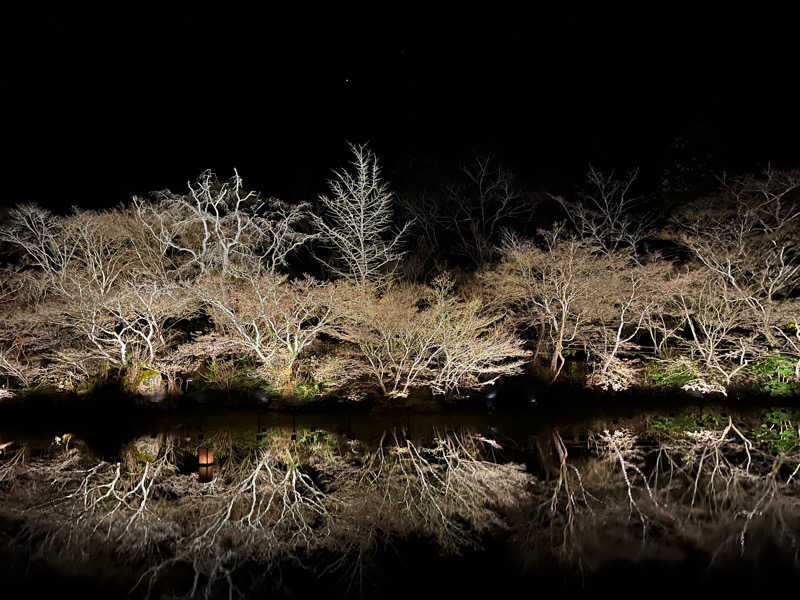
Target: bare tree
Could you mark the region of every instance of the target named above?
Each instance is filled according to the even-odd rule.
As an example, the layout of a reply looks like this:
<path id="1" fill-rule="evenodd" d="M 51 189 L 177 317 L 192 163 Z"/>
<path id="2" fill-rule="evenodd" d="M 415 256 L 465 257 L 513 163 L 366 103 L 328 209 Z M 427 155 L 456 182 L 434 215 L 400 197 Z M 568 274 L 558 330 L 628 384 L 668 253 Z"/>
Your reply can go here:
<path id="1" fill-rule="evenodd" d="M 586 343 L 587 354 L 595 357 L 596 367 L 590 379 L 591 383 L 605 389 L 623 390 L 630 386 L 634 380 L 635 370 L 619 358 L 622 352 L 637 349 L 635 339 L 643 328 L 645 320 L 655 306 L 648 293 L 650 289 L 646 283 L 663 275 L 663 266 L 655 262 L 644 266 L 631 266 L 610 272 L 601 286 L 594 290 L 592 307 L 589 312 L 588 334 Z"/>
<path id="2" fill-rule="evenodd" d="M 501 320 L 504 315 L 487 310 L 479 299 L 463 300 L 452 294 L 452 281 L 446 276 L 439 276 L 431 288 L 423 286 L 394 286 L 377 298 L 374 290 L 357 289 L 350 300 L 341 302 L 348 310 L 336 325 L 335 332 L 342 339 L 357 345 L 382 393 L 391 397 L 405 397 L 412 389 L 428 387 L 438 394 L 447 394 L 491 385 L 501 376 L 519 373 L 529 354 L 522 347 L 522 343 Z"/>
<path id="3" fill-rule="evenodd" d="M 436 374 L 430 385 L 434 392 L 444 394 L 482 388 L 492 385 L 502 377 L 519 374 L 530 359 L 531 353 L 523 348 L 523 341 L 517 337 L 509 323 L 503 320 L 506 315 L 488 311 L 481 301 L 475 298 L 462 301 L 448 296 L 438 301 L 434 308 L 438 313 L 438 318 L 449 321 L 437 341 L 442 354 L 436 365 Z"/>
<path id="4" fill-rule="evenodd" d="M 702 264 L 734 290 L 760 320 L 759 329 L 771 346 L 778 346 L 778 341 L 773 332 L 778 299 L 791 294 L 800 285 L 800 259 L 798 255 L 798 236 L 800 232 L 800 207 L 795 196 L 800 189 L 800 172 L 767 169 L 761 177 L 721 178 L 722 189 L 718 195 L 699 201 L 674 219 L 678 229 L 678 236 L 695 254 Z"/>
<path id="5" fill-rule="evenodd" d="M 236 171 L 230 180 L 220 182 L 212 171 L 206 171 L 193 183 L 188 183 L 189 194 L 181 195 L 166 191 L 155 194 L 153 203 L 140 198 L 134 198 L 134 204 L 141 221 L 165 250 L 171 250 L 184 259 L 178 266 L 179 270 L 198 269 L 200 274 L 221 270 L 226 273 L 235 271 L 256 272 L 263 267 L 274 273 L 278 267 L 285 265 L 289 254 L 316 236 L 301 231 L 297 226 L 308 218 L 308 203 L 290 206 L 275 198 L 262 198 L 255 191 L 246 191 L 243 181 Z"/>
<path id="6" fill-rule="evenodd" d="M 37 279 L 40 287 L 46 287 L 51 292 L 70 284 L 69 280 L 75 277 L 90 281 L 103 292 L 110 290 L 121 275 L 133 272 L 159 278 L 163 269 L 163 255 L 153 250 L 151 240 L 143 237 L 144 232 L 130 209 L 122 207 L 101 211 L 89 211 L 73 208 L 72 213 L 65 216 L 59 216 L 32 205 L 25 205 L 12 210 L 11 223 L 0 231 L 2 239 L 22 249 L 39 272 Z"/>
<path id="7" fill-rule="evenodd" d="M 497 245 L 504 229 L 529 221 L 537 203 L 534 198 L 524 196 L 517 186 L 510 170 L 499 164 L 490 156 L 476 158 L 462 169 L 467 185 L 450 186 L 447 191 L 449 200 L 443 213 L 437 216 L 456 233 L 458 252 L 470 259 L 477 266 L 485 263 L 496 255 Z"/>
<path id="8" fill-rule="evenodd" d="M 663 356 L 671 342 L 678 339 L 681 331 L 685 325 L 685 316 L 680 298 L 685 279 L 680 274 L 674 275 L 669 268 L 665 266 L 665 273 L 645 279 L 642 283 L 646 286 L 645 296 L 650 305 L 644 316 L 643 326 L 651 339 L 653 356 L 658 357 Z"/>
<path id="9" fill-rule="evenodd" d="M 427 282 L 432 275 L 445 270 L 443 263 L 448 242 L 445 230 L 451 226 L 450 212 L 444 205 L 443 198 L 423 191 L 419 193 L 408 193 L 398 197 L 398 203 L 403 215 L 408 217 L 411 223 L 408 233 L 413 240 L 414 251 L 404 255 L 400 267 L 402 279 L 418 282 Z"/>
<path id="10" fill-rule="evenodd" d="M 88 340 L 79 332 L 63 325 L 64 317 L 63 298 L 56 294 L 51 294 L 42 301 L 31 303 L 24 296 L 16 301 L 5 305 L 0 313 L 0 374 L 13 378 L 23 387 L 34 387 L 42 385 L 53 385 L 61 389 L 71 389 L 75 384 L 100 367 L 93 352 L 87 349 Z"/>
<path id="11" fill-rule="evenodd" d="M 143 239 L 132 212 L 122 207 L 104 211 L 82 211 L 76 208 L 71 215 L 60 217 L 30 206 L 18 208 L 10 227 L 5 230 L 5 238 L 25 250 L 39 270 L 36 277 L 43 292 L 31 312 L 19 305 L 15 307 L 17 317 L 28 315 L 29 320 L 41 323 L 37 336 L 50 344 L 51 348 L 39 348 L 39 359 L 48 361 L 46 367 L 40 364 L 34 367 L 35 379 L 41 379 L 51 373 L 71 379 L 71 374 L 85 376 L 100 363 L 117 367 L 121 371 L 134 374 L 144 365 L 152 366 L 169 344 L 168 324 L 192 313 L 184 297 L 173 294 L 174 287 L 163 282 L 161 256 L 151 251 L 152 241 Z"/>
<path id="12" fill-rule="evenodd" d="M 709 277 L 704 269 L 686 275 L 685 285 L 680 292 L 680 299 L 690 336 L 689 344 L 692 351 L 700 356 L 705 366 L 722 377 L 726 385 L 730 385 L 732 378 L 763 352 L 755 340 L 757 333 L 754 329 L 753 316 L 746 302 L 732 287 L 721 280 Z"/>
<path id="13" fill-rule="evenodd" d="M 284 372 L 278 374 L 281 383 L 286 383 L 291 376 L 293 367 L 299 355 L 328 327 L 338 311 L 332 296 L 333 286 L 320 283 L 309 277 L 289 282 L 285 276 L 264 273 L 259 276 L 244 278 L 228 278 L 217 276 L 201 283 L 195 290 L 210 308 L 211 314 L 220 330 L 235 344 L 256 356 L 259 362 L 267 368 L 280 365 Z"/>
<path id="14" fill-rule="evenodd" d="M 315 222 L 325 242 L 333 252 L 333 260 L 319 260 L 335 274 L 363 285 L 373 282 L 385 282 L 391 279 L 398 262 L 404 254 L 401 248 L 403 237 L 410 224 L 406 223 L 399 231 L 392 231 L 393 212 L 392 207 L 393 196 L 381 175 L 381 171 L 377 158 L 366 146 L 351 145 L 353 156 L 350 170 L 337 171 L 330 182 L 331 194 L 319 197 L 324 216 L 315 215 Z"/>
<path id="15" fill-rule="evenodd" d="M 75 328 L 83 333 L 102 358 L 121 367 L 135 369 L 145 365 L 152 366 L 160 354 L 169 344 L 169 324 L 179 317 L 188 317 L 187 304 L 181 298 L 176 287 L 167 287 L 155 282 L 138 282 L 126 280 L 111 293 L 98 294 L 98 290 L 76 285 L 74 300 L 65 310 L 65 324 Z"/>
<path id="16" fill-rule="evenodd" d="M 15 264 L 11 266 L 0 267 L 0 306 L 14 301 L 18 298 L 25 287 L 25 280 L 21 272 L 21 268 Z"/>
<path id="17" fill-rule="evenodd" d="M 633 170 L 622 178 L 617 178 L 613 172 L 606 174 L 590 166 L 587 176 L 587 185 L 579 191 L 577 200 L 569 201 L 560 196 L 550 196 L 561 205 L 579 237 L 595 245 L 604 252 L 609 253 L 625 248 L 636 249 L 637 244 L 643 239 L 651 222 L 643 214 L 636 214 L 642 199 L 631 194 L 631 189 L 638 176 L 638 170 Z"/>
<path id="18" fill-rule="evenodd" d="M 551 350 L 550 372 L 554 381 L 565 364 L 564 349 L 580 341 L 580 332 L 585 328 L 596 297 L 596 291 L 606 284 L 605 280 L 629 261 L 628 255 L 599 254 L 584 242 L 575 238 L 560 239 L 557 232 L 543 232 L 546 246 L 542 249 L 532 242 L 510 237 L 503 251 L 503 260 L 496 270 L 488 273 L 486 277 L 499 301 L 516 309 L 521 324 L 539 328 L 539 347 L 546 339 Z"/>
<path id="19" fill-rule="evenodd" d="M 64 220 L 45 209 L 29 203 L 12 208 L 9 214 L 8 224 L 0 228 L 0 240 L 7 242 L 22 249 L 36 266 L 48 274 L 63 273 L 73 254 L 74 250 L 68 236 L 64 231 Z"/>

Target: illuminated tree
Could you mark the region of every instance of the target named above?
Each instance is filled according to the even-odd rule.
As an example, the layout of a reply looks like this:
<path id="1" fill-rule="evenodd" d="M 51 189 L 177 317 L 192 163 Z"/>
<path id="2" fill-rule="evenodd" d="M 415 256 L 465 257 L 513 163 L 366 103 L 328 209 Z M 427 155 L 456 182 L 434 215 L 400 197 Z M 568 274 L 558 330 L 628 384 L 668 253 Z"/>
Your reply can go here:
<path id="1" fill-rule="evenodd" d="M 319 196 L 324 215 L 315 217 L 315 221 L 324 241 L 333 252 L 332 260 L 318 259 L 335 275 L 354 281 L 360 285 L 391 280 L 398 263 L 404 253 L 401 248 L 404 235 L 410 224 L 406 223 L 399 231 L 393 231 L 393 196 L 382 176 L 377 157 L 365 146 L 351 146 L 353 157 L 350 170 L 337 171 L 330 182 L 331 194 Z"/>
<path id="2" fill-rule="evenodd" d="M 609 269 L 601 285 L 594 290 L 588 313 L 587 334 L 584 339 L 588 359 L 593 358 L 594 369 L 589 382 L 605 389 L 624 390 L 634 382 L 635 370 L 619 356 L 624 352 L 638 349 L 636 339 L 655 306 L 653 290 L 657 287 L 657 282 L 664 278 L 667 266 L 655 261 L 646 265 L 625 264 L 623 256 L 615 269 Z"/>
<path id="3" fill-rule="evenodd" d="M 757 342 L 758 329 L 748 305 L 733 287 L 718 279 L 710 277 L 705 268 L 686 274 L 683 287 L 679 289 L 679 296 L 689 335 L 689 346 L 693 355 L 698 355 L 706 367 L 723 378 L 726 385 L 730 384 L 734 376 L 754 360 L 763 355 L 764 350 Z"/>
<path id="4" fill-rule="evenodd" d="M 206 171 L 193 183 L 188 183 L 189 193 L 181 195 L 167 191 L 155 193 L 153 202 L 134 197 L 137 214 L 144 225 L 167 252 L 175 253 L 179 258 L 176 266 L 182 276 L 198 271 L 202 274 L 219 271 L 226 273 L 239 272 L 257 272 L 263 267 L 272 273 L 285 264 L 289 254 L 312 239 L 314 235 L 302 232 L 298 226 L 308 218 L 308 203 L 291 206 L 275 198 L 263 198 L 255 192 L 246 190 L 237 171 L 228 181 L 219 181 L 212 171 Z"/>
<path id="5" fill-rule="evenodd" d="M 446 276 L 439 276 L 432 286 L 396 285 L 378 297 L 374 289 L 358 288 L 340 303 L 347 309 L 335 326 L 334 331 L 339 338 L 357 345 L 367 364 L 367 368 L 383 394 L 394 397 L 406 397 L 413 388 L 427 387 L 439 394 L 449 394 L 492 385 L 500 376 L 517 374 L 529 355 L 522 347 L 522 343 L 502 320 L 504 315 L 488 310 L 479 298 L 465 300 L 453 294 L 453 282 Z"/>
<path id="6" fill-rule="evenodd" d="M 333 285 L 325 285 L 309 277 L 291 281 L 285 276 L 264 273 L 246 278 L 230 278 L 219 275 L 200 282 L 195 290 L 207 307 L 218 328 L 231 344 L 255 356 L 259 363 L 269 369 L 279 364 L 284 372 L 278 374 L 284 384 L 291 376 L 293 367 L 298 357 L 322 332 L 326 331 L 337 312 L 336 304 L 332 297 Z"/>
<path id="7" fill-rule="evenodd" d="M 759 321 L 759 329 L 771 346 L 778 346 L 778 341 L 773 332 L 779 300 L 795 291 L 800 283 L 800 264 L 798 240 L 800 236 L 800 208 L 793 194 L 800 189 L 800 172 L 768 170 L 760 177 L 748 176 L 721 180 L 722 188 L 718 195 L 696 202 L 686 211 L 675 218 L 678 238 L 688 246 L 711 273 L 725 282 L 752 311 Z"/>
<path id="8" fill-rule="evenodd" d="M 533 242 L 510 237 L 503 250 L 503 259 L 496 269 L 485 274 L 486 280 L 499 302 L 512 308 L 520 325 L 537 328 L 539 332 L 539 346 L 546 340 L 551 351 L 550 370 L 553 381 L 557 378 L 565 363 L 564 351 L 568 346 L 580 343 L 581 336 L 597 298 L 596 293 L 614 272 L 625 265 L 629 257 L 597 253 L 595 248 L 576 238 L 561 239 L 560 230 L 544 232 L 544 249 Z"/>
<path id="9" fill-rule="evenodd" d="M 12 244 L 25 252 L 31 262 L 47 274 L 64 273 L 67 265 L 72 257 L 73 248 L 68 235 L 66 234 L 64 220 L 53 214 L 48 210 L 32 204 L 23 204 L 11 209 L 7 224 L 0 229 L 0 240 Z"/>

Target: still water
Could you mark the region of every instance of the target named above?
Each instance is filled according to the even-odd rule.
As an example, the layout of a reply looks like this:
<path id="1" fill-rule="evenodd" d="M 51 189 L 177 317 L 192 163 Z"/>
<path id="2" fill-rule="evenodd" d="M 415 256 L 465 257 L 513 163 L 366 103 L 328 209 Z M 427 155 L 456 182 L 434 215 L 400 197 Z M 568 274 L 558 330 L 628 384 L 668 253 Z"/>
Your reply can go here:
<path id="1" fill-rule="evenodd" d="M 519 592 L 673 596 L 688 589 L 719 593 L 765 592 L 796 582 L 800 572 L 800 491 L 795 465 L 800 465 L 800 448 L 794 444 L 796 409 L 776 409 L 774 399 L 706 401 L 684 396 L 603 396 L 527 387 L 447 406 L 422 402 L 403 407 L 375 404 L 273 409 L 259 404 L 214 402 L 125 406 L 111 396 L 73 402 L 45 398 L 26 405 L 0 407 L 0 442 L 26 449 L 24 459 L 8 467 L 11 451 L 0 457 L 0 524 L 2 575 L 9 588 L 27 594 L 79 593 L 86 597 L 145 597 L 140 577 L 159 564 L 150 597 L 374 597 L 378 598 L 519 596 Z M 253 508 L 282 497 L 283 509 L 253 519 Z M 131 448 L 151 448 L 151 457 L 126 463 Z M 179 459 L 162 456 L 167 438 Z M 126 480 L 117 497 L 106 492 Z M 119 477 L 119 460 L 131 470 Z M 306 482 L 286 489 L 280 482 Z M 92 513 L 93 498 L 103 500 Z"/>

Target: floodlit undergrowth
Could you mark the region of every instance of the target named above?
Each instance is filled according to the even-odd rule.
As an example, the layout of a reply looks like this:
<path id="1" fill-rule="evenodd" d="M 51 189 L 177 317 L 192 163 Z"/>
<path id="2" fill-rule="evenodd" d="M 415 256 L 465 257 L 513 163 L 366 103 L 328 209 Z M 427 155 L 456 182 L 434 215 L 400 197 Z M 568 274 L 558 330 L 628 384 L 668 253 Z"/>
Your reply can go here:
<path id="1" fill-rule="evenodd" d="M 652 219 L 644 209 L 635 172 L 622 177 L 589 169 L 585 184 L 571 199 L 550 195 L 551 210 L 542 210 L 517 185 L 509 170 L 485 158 L 471 164 L 434 200 L 391 192 L 375 155 L 366 146 L 353 146 L 351 165 L 333 174 L 329 192 L 316 203 L 289 204 L 248 189 L 237 172 L 227 181 L 206 170 L 181 193 L 161 191 L 109 210 L 78 210 L 63 216 L 29 204 L 14 208 L 0 231 L 4 264 L 0 273 L 0 401 L 29 389 L 85 393 L 114 381 L 129 394 L 158 399 L 200 388 L 305 401 L 330 395 L 358 400 L 377 395 L 398 402 L 420 389 L 439 397 L 459 397 L 529 370 L 549 381 L 564 381 L 616 393 L 638 387 L 675 387 L 696 395 L 726 394 L 738 387 L 766 395 L 789 397 L 800 393 L 800 325 L 798 240 L 800 172 L 769 169 L 762 174 L 722 179 L 716 192 L 688 200 L 667 216 Z"/>
<path id="2" fill-rule="evenodd" d="M 363 594 L 377 584 L 384 560 L 392 560 L 392 548 L 428 546 L 443 557 L 478 551 L 488 542 L 500 540 L 512 549 L 519 573 L 548 566 L 592 575 L 615 561 L 663 560 L 677 562 L 698 554 L 709 568 L 757 562 L 777 547 L 784 561 L 800 571 L 800 452 L 795 415 L 776 409 L 766 413 L 762 424 L 749 431 L 729 419 L 661 423 L 637 433 L 627 428 L 593 430 L 583 442 L 564 440 L 556 428 L 533 437 L 523 446 L 465 431 L 438 435 L 426 446 L 387 432 L 374 444 L 343 440 L 324 432 L 301 432 L 295 440 L 277 429 L 254 446 L 238 447 L 234 437 L 221 435 L 207 441 L 216 451 L 212 481 L 202 484 L 187 463 L 197 448 L 165 435 L 147 461 L 136 455 L 116 463 L 96 460 L 77 442 L 31 457 L 24 448 L 0 458 L 0 512 L 5 523 L 15 523 L 10 552 L 27 549 L 31 562 L 79 569 L 85 560 L 101 561 L 129 577 L 135 594 L 146 596 L 226 597 L 255 591 L 286 568 L 307 568 L 309 576 L 338 583 L 342 595 Z"/>

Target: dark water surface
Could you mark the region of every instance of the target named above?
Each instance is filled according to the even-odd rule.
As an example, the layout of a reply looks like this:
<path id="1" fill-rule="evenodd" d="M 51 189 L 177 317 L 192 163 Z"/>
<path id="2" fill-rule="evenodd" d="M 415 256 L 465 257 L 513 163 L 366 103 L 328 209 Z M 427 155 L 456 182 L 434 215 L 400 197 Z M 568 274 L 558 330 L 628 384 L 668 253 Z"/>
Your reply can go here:
<path id="1" fill-rule="evenodd" d="M 423 401 L 410 406 L 336 404 L 277 409 L 255 403 L 206 401 L 174 404 L 132 405 L 110 394 L 89 399 L 38 398 L 19 406 L 0 406 L 0 442 L 11 440 L 36 452 L 51 448 L 55 439 L 69 432 L 100 458 L 113 462 L 130 441 L 169 433 L 192 444 L 224 432 L 246 447 L 270 432 L 299 436 L 312 432 L 323 432 L 373 445 L 388 433 L 424 446 L 438 435 L 467 430 L 510 448 L 530 447 L 531 438 L 547 438 L 556 427 L 573 456 L 585 447 L 588 432 L 624 426 L 643 432 L 652 417 L 689 413 L 709 413 L 739 423 L 757 424 L 760 416 L 772 405 L 794 405 L 796 400 L 717 398 L 713 403 L 684 395 L 621 395 L 614 397 L 516 383 L 488 396 L 474 398 L 452 406 Z M 670 560 L 667 549 L 680 546 L 680 542 L 664 540 L 664 560 L 655 559 L 608 561 L 601 569 L 590 572 L 548 564 L 520 566 L 523 562 L 503 535 L 487 538 L 480 549 L 464 551 L 460 556 L 443 556 L 426 540 L 405 539 L 382 549 L 381 570 L 361 592 L 343 591 L 335 579 L 317 579 L 304 570 L 288 566 L 257 586 L 268 597 L 378 597 L 391 598 L 532 597 L 551 594 L 668 597 L 689 594 L 738 597 L 795 589 L 800 580 L 792 548 L 767 548 L 757 563 L 723 564 L 710 570 L 707 554 L 681 547 L 680 560 Z M 106 574 L 102 565 L 79 575 L 39 564 L 1 550 L 0 596 L 112 598 L 125 596 L 130 588 L 130 579 Z M 514 456 L 514 460 L 532 466 L 534 456 Z M 0 523 L 0 530 L 13 539 L 11 525 Z"/>
<path id="2" fill-rule="evenodd" d="M 638 430 L 651 416 L 672 416 L 686 412 L 709 413 L 725 418 L 751 420 L 775 404 L 788 405 L 800 402 L 792 399 L 718 397 L 708 400 L 678 393 L 604 395 L 566 388 L 547 388 L 522 380 L 482 396 L 448 404 L 436 401 L 407 402 L 401 401 L 357 404 L 329 402 L 276 407 L 249 400 L 226 397 L 196 399 L 189 397 L 178 402 L 136 403 L 110 393 L 87 398 L 63 397 L 37 397 L 24 404 L 0 404 L 0 442 L 12 440 L 34 449 L 50 446 L 56 437 L 68 433 L 83 441 L 101 458 L 113 460 L 125 444 L 133 439 L 172 432 L 196 442 L 216 433 L 227 432 L 240 441 L 257 440 L 259 433 L 279 429 L 285 432 L 323 431 L 367 443 L 376 442 L 385 434 L 393 432 L 422 445 L 428 443 L 437 435 L 450 431 L 467 430 L 490 437 L 523 443 L 531 436 L 557 427 L 565 438 L 584 437 L 588 428 L 614 428 L 622 423 Z"/>

